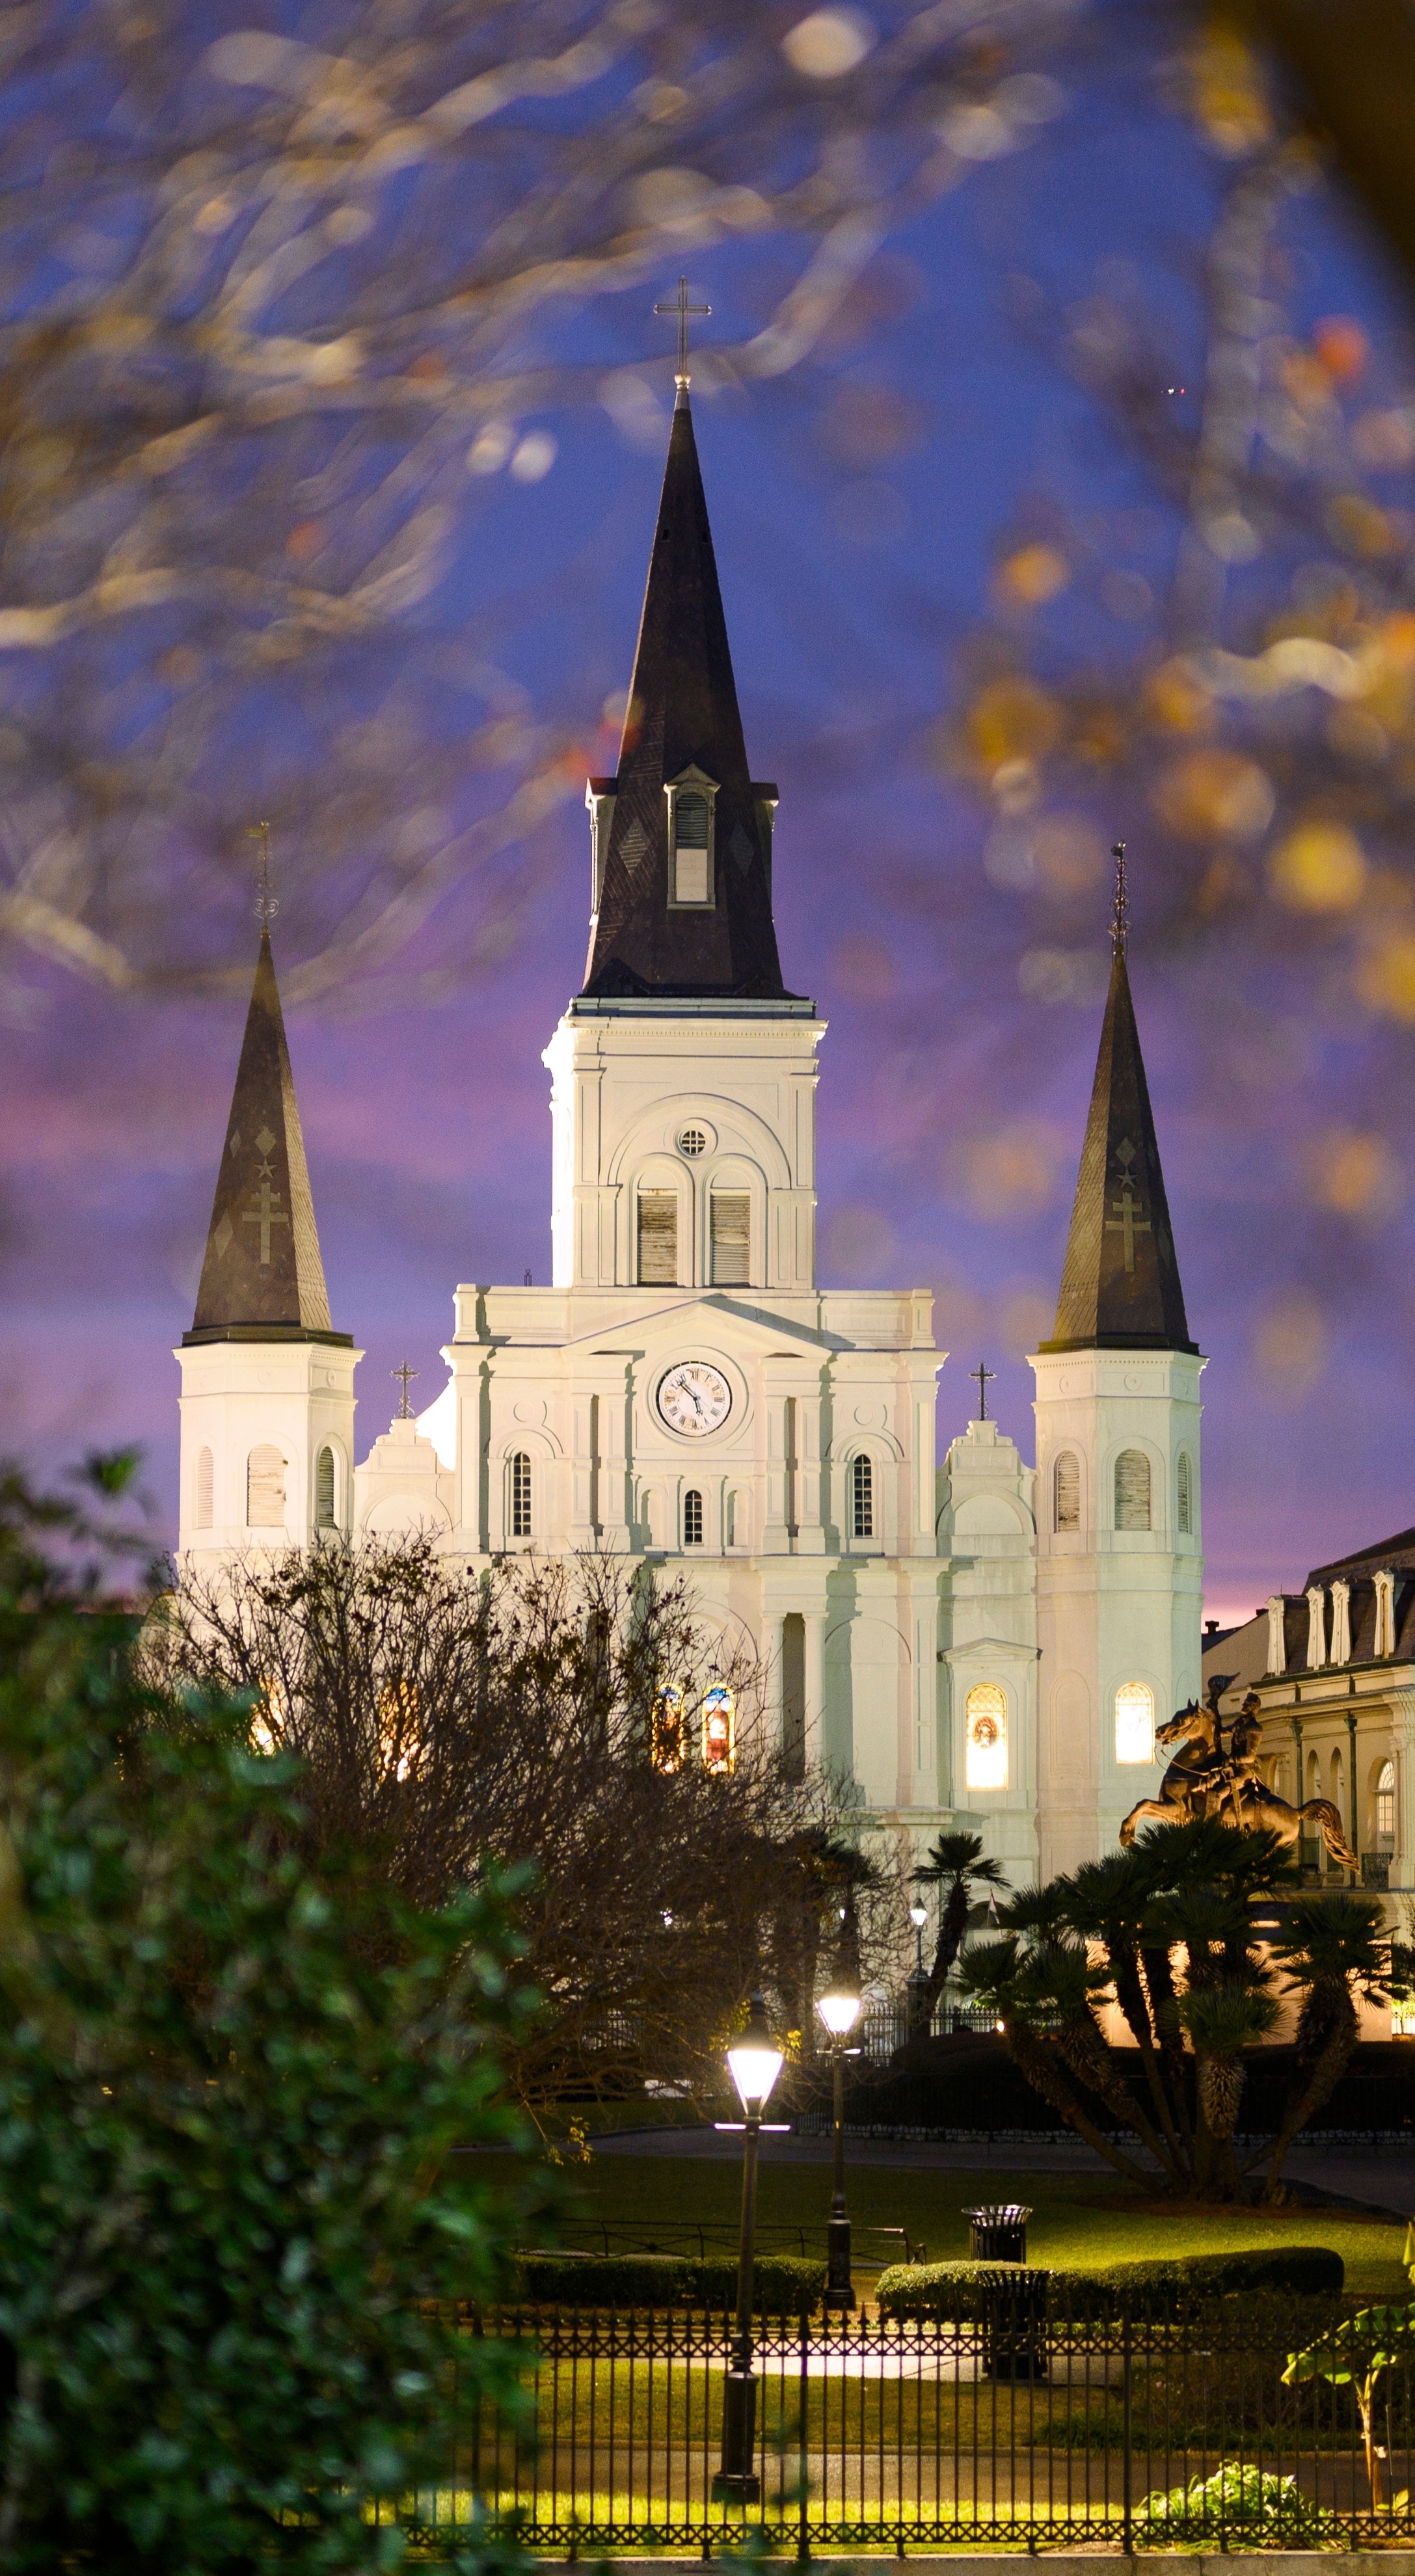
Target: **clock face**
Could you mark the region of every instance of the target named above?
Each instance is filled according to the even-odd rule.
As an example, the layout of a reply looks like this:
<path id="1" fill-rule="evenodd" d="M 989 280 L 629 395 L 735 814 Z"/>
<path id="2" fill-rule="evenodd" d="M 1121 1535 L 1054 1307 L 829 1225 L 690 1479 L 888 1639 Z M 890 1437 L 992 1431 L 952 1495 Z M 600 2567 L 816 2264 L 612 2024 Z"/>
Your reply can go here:
<path id="1" fill-rule="evenodd" d="M 676 1432 L 699 1437 L 717 1430 L 726 1421 L 732 1405 L 731 1388 L 722 1373 L 710 1363 L 689 1360 L 670 1367 L 658 1385 L 656 1403 L 663 1421 Z"/>

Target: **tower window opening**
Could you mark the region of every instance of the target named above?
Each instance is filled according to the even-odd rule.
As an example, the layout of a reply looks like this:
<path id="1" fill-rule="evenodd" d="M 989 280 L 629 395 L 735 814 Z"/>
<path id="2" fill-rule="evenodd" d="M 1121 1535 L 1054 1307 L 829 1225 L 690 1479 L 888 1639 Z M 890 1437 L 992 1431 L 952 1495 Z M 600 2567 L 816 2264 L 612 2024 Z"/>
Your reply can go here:
<path id="1" fill-rule="evenodd" d="M 851 1462 L 850 1489 L 851 1534 L 855 1539 L 872 1538 L 874 1533 L 873 1462 L 867 1455 L 859 1455 Z"/>
<path id="2" fill-rule="evenodd" d="M 249 1453 L 247 1472 L 247 1526 L 254 1528 L 283 1528 L 285 1521 L 285 1462 L 279 1448 L 265 1443 Z"/>
<path id="3" fill-rule="evenodd" d="M 704 796 L 691 792 L 678 795 L 673 799 L 673 884 L 676 905 L 707 905 L 710 901 L 709 807 Z"/>
<path id="4" fill-rule="evenodd" d="M 319 1450 L 316 1465 L 315 1523 L 317 1528 L 332 1529 L 336 1526 L 335 1511 L 335 1464 L 332 1448 L 325 1446 Z"/>
<path id="5" fill-rule="evenodd" d="M 748 1192 L 712 1191 L 710 1203 L 711 1275 L 713 1285 L 747 1285 L 750 1278 L 750 1196 Z"/>
<path id="6" fill-rule="evenodd" d="M 1139 1682 L 1127 1682 L 1118 1688 L 1115 1695 L 1115 1757 L 1118 1764 L 1150 1764 L 1154 1758 L 1154 1695 L 1146 1684 Z"/>
<path id="7" fill-rule="evenodd" d="M 510 1514 L 511 1534 L 513 1538 L 526 1538 L 532 1534 L 532 1473 L 530 1456 L 524 1452 L 516 1452 L 510 1461 Z"/>
<path id="8" fill-rule="evenodd" d="M 703 1544 L 704 1527 L 703 1498 L 701 1492 L 694 1488 L 685 1492 L 683 1510 L 683 1542 L 685 1547 L 699 1546 Z"/>
<path id="9" fill-rule="evenodd" d="M 209 1447 L 203 1447 L 198 1454 L 196 1466 L 194 1521 L 197 1528 L 205 1529 L 213 1526 L 214 1510 L 214 1466 L 213 1453 Z"/>
<path id="10" fill-rule="evenodd" d="M 969 1691 L 966 1702 L 965 1777 L 968 1788 L 1004 1790 L 1008 1784 L 1007 1707 L 1006 1691 L 996 1683 L 983 1683 Z"/>
<path id="11" fill-rule="evenodd" d="M 729 1774 L 735 1770 L 735 1705 L 732 1692 L 722 1684 L 713 1684 L 705 1694 L 702 1705 L 702 1756 L 705 1769 L 711 1773 Z"/>
<path id="12" fill-rule="evenodd" d="M 1177 1465 L 1177 1530 L 1180 1535 L 1189 1536 L 1193 1535 L 1193 1482 L 1191 1461 L 1187 1452 L 1180 1451 Z"/>
<path id="13" fill-rule="evenodd" d="M 1057 1532 L 1078 1530 L 1080 1525 L 1080 1473 L 1078 1457 L 1068 1450 L 1057 1457 L 1054 1468 L 1054 1527 Z"/>
<path id="14" fill-rule="evenodd" d="M 1151 1474 L 1149 1457 L 1143 1451 L 1131 1449 L 1121 1452 L 1115 1463 L 1115 1528 L 1119 1531 L 1148 1531 L 1151 1527 Z"/>
<path id="15" fill-rule="evenodd" d="M 677 1197 L 673 1191 L 645 1190 L 639 1193 L 637 1204 L 637 1265 L 638 1283 L 648 1285 L 677 1285 Z"/>
<path id="16" fill-rule="evenodd" d="M 1377 1779 L 1375 1797 L 1375 1839 L 1377 1852 L 1393 1853 L 1395 1846 L 1395 1772 L 1393 1762 L 1387 1760 L 1382 1766 Z"/>

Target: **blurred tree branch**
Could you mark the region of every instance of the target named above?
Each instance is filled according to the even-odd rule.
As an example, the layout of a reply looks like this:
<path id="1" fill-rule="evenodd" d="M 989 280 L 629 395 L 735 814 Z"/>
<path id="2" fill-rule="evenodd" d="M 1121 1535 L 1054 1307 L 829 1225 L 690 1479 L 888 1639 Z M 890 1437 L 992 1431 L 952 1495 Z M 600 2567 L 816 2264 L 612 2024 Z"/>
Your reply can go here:
<path id="1" fill-rule="evenodd" d="M 697 363 L 700 382 L 774 378 L 803 363 L 889 231 L 1055 111 L 1020 63 L 1075 13 L 1054 0 L 791 10 L 712 0 L 690 12 L 652 0 L 488 0 L 353 7 L 334 20 L 289 5 L 267 26 L 188 0 L 57 1 L 9 21 L 7 165 L 0 210 L 0 923 L 11 941 L 123 990 L 244 972 L 248 944 L 233 915 L 255 812 L 271 816 L 298 959 L 284 970 L 293 1001 L 377 984 L 454 884 L 482 879 L 478 934 L 494 957 L 519 895 L 496 864 L 581 786 L 585 716 L 538 722 L 497 662 L 505 610 L 483 613 L 449 643 L 434 612 L 480 479 L 502 468 L 533 481 L 555 450 L 526 417 L 595 393 L 618 416 L 655 414 L 653 385 L 589 352 L 618 299 L 719 244 L 777 234 L 795 271 L 759 330 Z"/>
<path id="2" fill-rule="evenodd" d="M 1238 0 L 1237 19 L 1250 35 L 1264 40 L 1288 69 L 1320 135 L 1331 143 L 1345 176 L 1408 271 L 1415 272 L 1415 177 L 1409 144 L 1415 107 L 1415 14 L 1408 0 Z"/>

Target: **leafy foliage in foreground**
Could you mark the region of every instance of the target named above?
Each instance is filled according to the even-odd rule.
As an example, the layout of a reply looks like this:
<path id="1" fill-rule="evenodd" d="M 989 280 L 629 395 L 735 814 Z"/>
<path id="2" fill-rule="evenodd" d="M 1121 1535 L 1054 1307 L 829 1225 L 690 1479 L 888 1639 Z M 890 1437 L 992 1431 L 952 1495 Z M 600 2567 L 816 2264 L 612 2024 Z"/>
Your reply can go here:
<path id="1" fill-rule="evenodd" d="M 1295 2479 L 1237 2462 L 1224 2462 L 1211 2476 L 1147 2495 L 1135 2513 L 1135 2537 L 1153 2547 L 1211 2544 L 1237 2532 L 1243 2541 L 1268 2545 L 1335 2545 L 1333 2518 L 1302 2495 Z"/>
<path id="2" fill-rule="evenodd" d="M 517 1947 L 505 1887 L 491 1882 L 420 1913 L 356 1866 L 313 1868 L 298 1852 L 297 1763 L 251 1753 L 248 1708 L 155 1702 L 133 1680 L 134 1617 L 46 1562 L 56 1520 L 13 1476 L 0 1487 L 0 2462 L 0 2568 L 208 2571 L 267 2566 L 344 2572 L 393 2564 L 403 2538 L 369 2509 L 446 2469 L 455 2412 L 480 2386 L 509 2393 L 509 2368 L 490 2344 L 457 2347 L 451 2300 L 496 2291 L 511 2204 L 449 2149 L 518 2135 L 498 2101 L 500 2038 L 524 2017 L 510 1980 Z M 59 1536 L 83 1538 L 76 1511 Z"/>

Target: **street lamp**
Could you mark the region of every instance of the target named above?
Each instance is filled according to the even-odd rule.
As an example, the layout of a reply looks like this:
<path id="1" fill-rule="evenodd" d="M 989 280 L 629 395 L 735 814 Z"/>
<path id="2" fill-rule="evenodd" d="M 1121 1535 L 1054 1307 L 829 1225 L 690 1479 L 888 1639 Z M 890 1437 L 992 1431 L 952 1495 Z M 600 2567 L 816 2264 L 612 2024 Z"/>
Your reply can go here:
<path id="1" fill-rule="evenodd" d="M 908 1980 L 907 2022 L 909 2040 L 928 2035 L 925 2028 L 927 1980 L 923 1959 L 923 1931 L 928 1918 L 928 1910 L 925 1904 L 917 1899 L 909 1907 L 909 1917 L 916 1934 L 916 1965 Z"/>
<path id="2" fill-rule="evenodd" d="M 746 2504 L 760 2500 L 760 2479 L 754 2471 L 756 2386 L 752 2331 L 754 2231 L 758 2147 L 763 2111 L 780 2072 L 784 2054 L 773 2044 L 763 1995 L 751 1996 L 746 2029 L 727 2051 L 727 2062 L 744 2110 L 744 2161 L 735 2327 L 724 2388 L 721 2466 L 713 2482 L 713 2500 Z M 718 2126 L 735 2128 L 740 2124 L 724 2123 Z"/>
<path id="3" fill-rule="evenodd" d="M 828 2273 L 824 2301 L 827 2309 L 849 2310 L 855 2305 L 851 2274 L 851 2230 L 846 2206 L 844 2164 L 844 2068 L 846 2055 L 858 2054 L 845 2046 L 863 2008 L 857 1978 L 842 1964 L 826 1993 L 818 2000 L 817 2009 L 832 2041 L 834 2162 L 831 2213 L 828 2225 Z"/>
<path id="4" fill-rule="evenodd" d="M 909 1907 L 909 1917 L 916 1930 L 916 1967 L 915 1974 L 921 1981 L 925 1972 L 922 1955 L 922 1942 L 923 1930 L 928 1918 L 927 1906 L 917 1901 Z"/>

